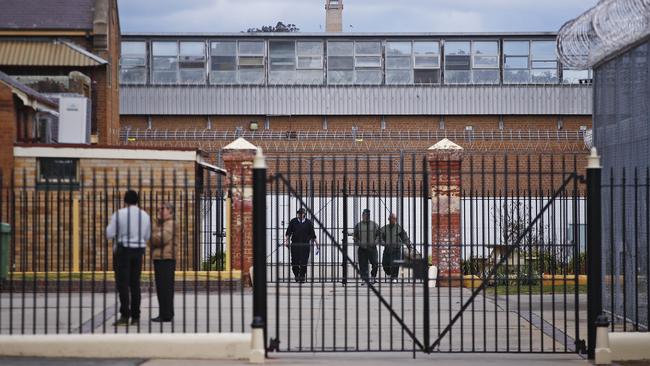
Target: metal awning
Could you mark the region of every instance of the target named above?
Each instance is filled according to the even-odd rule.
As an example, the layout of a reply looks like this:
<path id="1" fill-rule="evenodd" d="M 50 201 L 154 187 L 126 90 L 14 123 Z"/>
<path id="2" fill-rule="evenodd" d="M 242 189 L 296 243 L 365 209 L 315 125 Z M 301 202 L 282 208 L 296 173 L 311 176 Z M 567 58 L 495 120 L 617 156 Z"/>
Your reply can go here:
<path id="1" fill-rule="evenodd" d="M 105 60 L 87 51 L 81 47 L 66 41 L 53 40 L 55 41 L 0 41 L 0 65 L 5 66 L 63 66 L 86 67 L 99 66 L 109 63 Z"/>
<path id="2" fill-rule="evenodd" d="M 225 176 L 226 174 L 227 176 L 227 171 L 224 169 L 205 162 L 203 161 L 198 161 L 197 163 L 201 166 L 206 169 Z"/>

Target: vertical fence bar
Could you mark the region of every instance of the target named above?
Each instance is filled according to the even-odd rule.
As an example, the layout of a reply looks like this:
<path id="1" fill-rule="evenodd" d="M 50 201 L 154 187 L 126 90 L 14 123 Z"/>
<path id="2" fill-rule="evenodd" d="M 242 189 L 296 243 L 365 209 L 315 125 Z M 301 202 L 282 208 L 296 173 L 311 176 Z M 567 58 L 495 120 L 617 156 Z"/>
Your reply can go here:
<path id="1" fill-rule="evenodd" d="M 602 310 L 601 245 L 602 220 L 601 213 L 601 171 L 600 160 L 595 148 L 592 148 L 591 154 L 588 159 L 587 172 L 587 245 L 588 298 L 587 302 L 588 320 L 588 359 L 594 359 L 594 355 L 596 335 L 596 318 L 601 314 Z"/>
<path id="2" fill-rule="evenodd" d="M 253 166 L 253 280 L 253 322 L 252 326 L 254 329 L 262 329 L 263 337 L 263 349 L 266 350 L 266 312 L 267 306 L 266 299 L 267 295 L 266 282 L 266 162 L 261 150 L 258 149 Z"/>

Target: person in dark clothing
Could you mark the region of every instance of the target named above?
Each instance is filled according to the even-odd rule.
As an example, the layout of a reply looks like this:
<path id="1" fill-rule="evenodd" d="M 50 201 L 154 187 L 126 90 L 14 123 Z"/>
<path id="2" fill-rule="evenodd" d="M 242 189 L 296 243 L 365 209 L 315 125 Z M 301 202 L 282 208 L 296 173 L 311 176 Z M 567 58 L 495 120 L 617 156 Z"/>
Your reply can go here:
<path id="1" fill-rule="evenodd" d="M 372 278 L 371 283 L 375 283 L 378 270 L 378 253 L 376 245 L 380 232 L 379 231 L 379 227 L 375 222 L 370 220 L 370 209 L 364 209 L 362 215 L 362 221 L 356 224 L 354 228 L 354 232 L 353 236 L 354 242 L 358 247 L 357 253 L 359 266 L 361 277 L 364 280 L 368 280 L 368 261 L 372 266 L 371 274 Z"/>
<path id="2" fill-rule="evenodd" d="M 305 218 L 305 210 L 301 207 L 297 212 L 297 217 L 292 219 L 290 222 L 285 235 L 284 245 L 288 246 L 290 241 L 291 261 L 292 269 L 296 282 L 301 283 L 306 282 L 307 265 L 310 253 L 310 248 L 312 243 L 317 246 L 317 250 L 319 250 L 319 246 L 317 242 L 313 224 L 310 220 Z"/>
<path id="3" fill-rule="evenodd" d="M 410 247 L 410 241 L 407 234 L 397 222 L 397 216 L 392 212 L 389 217 L 389 223 L 380 229 L 380 241 L 385 245 L 382 260 L 382 266 L 387 276 L 389 276 L 392 282 L 398 282 L 399 265 L 394 261 L 401 260 L 404 246 Z"/>

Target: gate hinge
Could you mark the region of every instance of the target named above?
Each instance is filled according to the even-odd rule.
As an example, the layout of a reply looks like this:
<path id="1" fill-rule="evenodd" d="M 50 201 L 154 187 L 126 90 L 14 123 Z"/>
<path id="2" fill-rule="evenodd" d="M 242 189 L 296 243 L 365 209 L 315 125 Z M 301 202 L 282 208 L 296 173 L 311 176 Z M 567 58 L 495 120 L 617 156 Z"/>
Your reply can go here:
<path id="1" fill-rule="evenodd" d="M 278 339 L 274 338 L 270 338 L 269 343 L 267 348 L 267 352 L 279 351 L 279 346 L 280 342 Z"/>

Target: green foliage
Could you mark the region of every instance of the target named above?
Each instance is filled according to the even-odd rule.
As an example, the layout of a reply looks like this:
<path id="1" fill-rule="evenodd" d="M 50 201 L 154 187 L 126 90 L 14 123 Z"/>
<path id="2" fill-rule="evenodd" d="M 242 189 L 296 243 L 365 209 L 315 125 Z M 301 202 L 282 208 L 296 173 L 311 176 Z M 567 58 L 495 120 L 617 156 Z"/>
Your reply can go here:
<path id="1" fill-rule="evenodd" d="M 301 30 L 294 24 L 285 24 L 280 21 L 274 26 L 270 25 L 266 26 L 262 26 L 262 28 L 251 28 L 247 29 L 246 33 L 260 33 L 258 32 L 273 33 L 277 32 L 281 33 L 284 32 L 289 33 L 298 32 Z"/>
<path id="2" fill-rule="evenodd" d="M 221 271 L 225 270 L 225 253 L 219 252 L 210 257 L 209 260 L 203 262 L 200 268 L 204 271 Z"/>
<path id="3" fill-rule="evenodd" d="M 586 252 L 581 252 L 577 255 L 577 259 L 574 255 L 569 261 L 567 267 L 567 273 L 570 273 L 575 274 L 576 268 L 576 259 L 577 261 L 577 274 L 585 274 L 587 273 L 586 262 Z"/>

